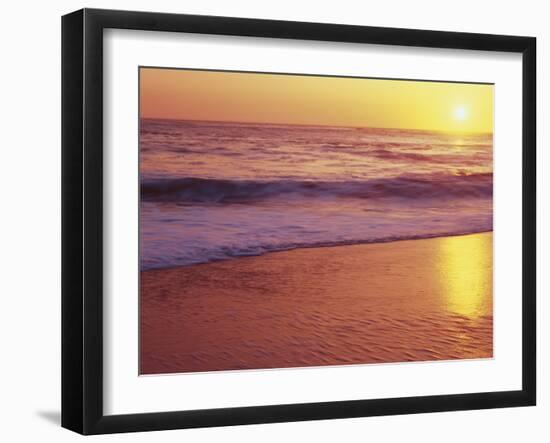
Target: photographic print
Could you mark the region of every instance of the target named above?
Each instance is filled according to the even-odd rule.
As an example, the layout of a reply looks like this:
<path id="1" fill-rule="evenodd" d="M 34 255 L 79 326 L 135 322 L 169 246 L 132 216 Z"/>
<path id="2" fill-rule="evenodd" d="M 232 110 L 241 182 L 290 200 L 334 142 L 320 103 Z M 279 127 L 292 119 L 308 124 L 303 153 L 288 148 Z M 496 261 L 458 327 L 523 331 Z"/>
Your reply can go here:
<path id="1" fill-rule="evenodd" d="M 493 358 L 493 88 L 492 84 L 141 67 L 139 72 L 140 182 L 140 371 L 141 375 L 236 370 L 288 368 Z"/>

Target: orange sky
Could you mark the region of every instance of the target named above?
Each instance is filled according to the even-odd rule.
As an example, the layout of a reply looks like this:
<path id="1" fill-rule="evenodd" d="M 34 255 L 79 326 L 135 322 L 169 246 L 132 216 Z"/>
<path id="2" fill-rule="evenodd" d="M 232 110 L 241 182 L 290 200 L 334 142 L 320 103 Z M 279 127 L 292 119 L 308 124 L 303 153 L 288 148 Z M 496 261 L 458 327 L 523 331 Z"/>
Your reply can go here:
<path id="1" fill-rule="evenodd" d="M 488 85 L 343 78 L 291 75 L 244 73 L 153 68 L 140 68 L 140 105 L 141 117 L 152 118 L 301 124 L 437 130 L 459 132 L 493 132 L 493 85 Z"/>

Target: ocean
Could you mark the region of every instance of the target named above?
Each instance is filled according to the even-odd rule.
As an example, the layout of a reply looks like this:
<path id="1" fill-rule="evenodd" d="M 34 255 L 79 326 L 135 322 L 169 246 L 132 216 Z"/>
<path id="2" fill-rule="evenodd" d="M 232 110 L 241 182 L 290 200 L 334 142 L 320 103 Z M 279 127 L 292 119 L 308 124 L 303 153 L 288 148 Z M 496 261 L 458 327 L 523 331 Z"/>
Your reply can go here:
<path id="1" fill-rule="evenodd" d="M 458 134 L 413 130 L 165 120 L 140 119 L 140 269 L 145 270 L 198 264 L 300 248 L 383 242 L 491 231 L 493 216 L 492 134 Z"/>

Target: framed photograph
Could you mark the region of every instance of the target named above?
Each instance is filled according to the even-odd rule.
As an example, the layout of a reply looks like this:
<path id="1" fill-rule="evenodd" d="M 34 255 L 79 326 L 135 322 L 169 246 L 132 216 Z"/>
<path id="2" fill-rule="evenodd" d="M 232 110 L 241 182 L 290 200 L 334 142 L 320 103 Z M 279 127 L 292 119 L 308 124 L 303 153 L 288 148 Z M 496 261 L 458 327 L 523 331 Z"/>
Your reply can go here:
<path id="1" fill-rule="evenodd" d="M 83 9 L 62 19 L 62 220 L 62 426 L 83 434 L 93 434 L 536 405 L 536 324 L 535 38 L 236 18 Z"/>

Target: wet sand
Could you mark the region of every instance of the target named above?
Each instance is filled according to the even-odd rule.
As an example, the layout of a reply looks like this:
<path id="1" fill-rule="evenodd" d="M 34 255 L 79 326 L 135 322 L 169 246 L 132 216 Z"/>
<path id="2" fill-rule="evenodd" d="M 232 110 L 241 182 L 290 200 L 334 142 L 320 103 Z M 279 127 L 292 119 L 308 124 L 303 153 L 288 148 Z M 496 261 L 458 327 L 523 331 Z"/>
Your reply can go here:
<path id="1" fill-rule="evenodd" d="M 206 264 L 142 272 L 140 303 L 140 370 L 142 374 L 192 372 L 437 360 L 491 358 L 493 351 L 492 253 L 492 232 L 468 235 L 396 242 L 293 250 Z"/>

